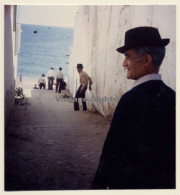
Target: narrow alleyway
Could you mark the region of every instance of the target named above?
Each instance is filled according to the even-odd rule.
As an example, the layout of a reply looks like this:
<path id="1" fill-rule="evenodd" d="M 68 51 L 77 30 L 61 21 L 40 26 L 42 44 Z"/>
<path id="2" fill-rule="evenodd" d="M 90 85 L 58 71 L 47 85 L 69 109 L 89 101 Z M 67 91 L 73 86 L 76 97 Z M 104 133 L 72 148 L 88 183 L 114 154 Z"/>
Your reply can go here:
<path id="1" fill-rule="evenodd" d="M 58 98 L 64 96 L 56 94 L 54 91 L 42 90 L 32 90 L 26 102 L 22 105 L 16 105 L 13 110 L 5 133 L 5 190 L 73 190 L 90 189 L 93 178 L 96 170 L 103 145 L 105 139 L 109 128 L 109 124 L 105 118 L 99 114 L 88 111 L 79 111 L 77 112 L 73 111 L 73 102 L 63 102 Z"/>

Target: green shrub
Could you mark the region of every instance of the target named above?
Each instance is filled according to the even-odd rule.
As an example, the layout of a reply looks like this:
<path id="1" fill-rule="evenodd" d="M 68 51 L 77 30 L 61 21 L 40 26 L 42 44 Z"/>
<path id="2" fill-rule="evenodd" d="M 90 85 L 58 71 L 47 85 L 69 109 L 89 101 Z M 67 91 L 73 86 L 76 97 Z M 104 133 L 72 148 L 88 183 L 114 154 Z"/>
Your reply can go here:
<path id="1" fill-rule="evenodd" d="M 19 87 L 15 89 L 15 97 L 18 97 L 24 99 L 25 97 L 24 92 L 23 94 L 23 89 Z"/>

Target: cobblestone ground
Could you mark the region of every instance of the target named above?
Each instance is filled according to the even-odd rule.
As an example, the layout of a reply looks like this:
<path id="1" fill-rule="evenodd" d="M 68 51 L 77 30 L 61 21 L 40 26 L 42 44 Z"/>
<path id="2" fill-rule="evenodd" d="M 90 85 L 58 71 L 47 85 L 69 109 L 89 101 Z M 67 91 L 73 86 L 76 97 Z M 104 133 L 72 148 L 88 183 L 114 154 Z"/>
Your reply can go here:
<path id="1" fill-rule="evenodd" d="M 73 103 L 57 101 L 57 97 L 61 97 L 52 91 L 44 90 L 33 90 L 30 97 L 27 98 L 29 105 L 25 102 L 24 105 L 16 105 L 13 110 L 7 127 L 5 133 L 5 190 L 73 190 L 90 189 L 93 178 L 96 170 L 103 145 L 105 139 L 109 128 L 106 118 L 97 113 L 95 113 L 88 111 L 73 111 Z"/>

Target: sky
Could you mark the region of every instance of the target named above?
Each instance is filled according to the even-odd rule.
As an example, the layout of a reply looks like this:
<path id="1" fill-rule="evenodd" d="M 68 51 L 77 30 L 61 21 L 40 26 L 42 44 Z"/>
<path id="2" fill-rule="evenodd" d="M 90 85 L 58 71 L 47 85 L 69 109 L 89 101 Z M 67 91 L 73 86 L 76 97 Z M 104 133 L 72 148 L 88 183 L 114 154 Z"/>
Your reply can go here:
<path id="1" fill-rule="evenodd" d="M 58 6 L 52 5 L 53 6 L 49 5 L 45 6 L 45 5 L 34 6 L 28 5 L 19 5 L 18 8 L 17 18 L 17 22 L 23 24 L 35 24 L 40 25 L 55 26 L 68 27 L 73 28 L 74 26 L 74 20 L 76 13 L 78 9 L 78 6 L 70 5 L 56 5 Z"/>

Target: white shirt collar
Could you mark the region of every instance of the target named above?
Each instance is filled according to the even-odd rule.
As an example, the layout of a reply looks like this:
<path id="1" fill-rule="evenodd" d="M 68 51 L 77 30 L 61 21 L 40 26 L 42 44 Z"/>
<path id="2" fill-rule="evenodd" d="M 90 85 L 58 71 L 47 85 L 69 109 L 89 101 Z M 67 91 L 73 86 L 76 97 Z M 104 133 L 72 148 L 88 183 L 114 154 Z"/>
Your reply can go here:
<path id="1" fill-rule="evenodd" d="M 142 77 L 141 77 L 135 81 L 134 82 L 132 88 L 145 82 L 152 80 L 161 80 L 161 75 L 159 74 L 150 74 L 146 75 Z"/>

